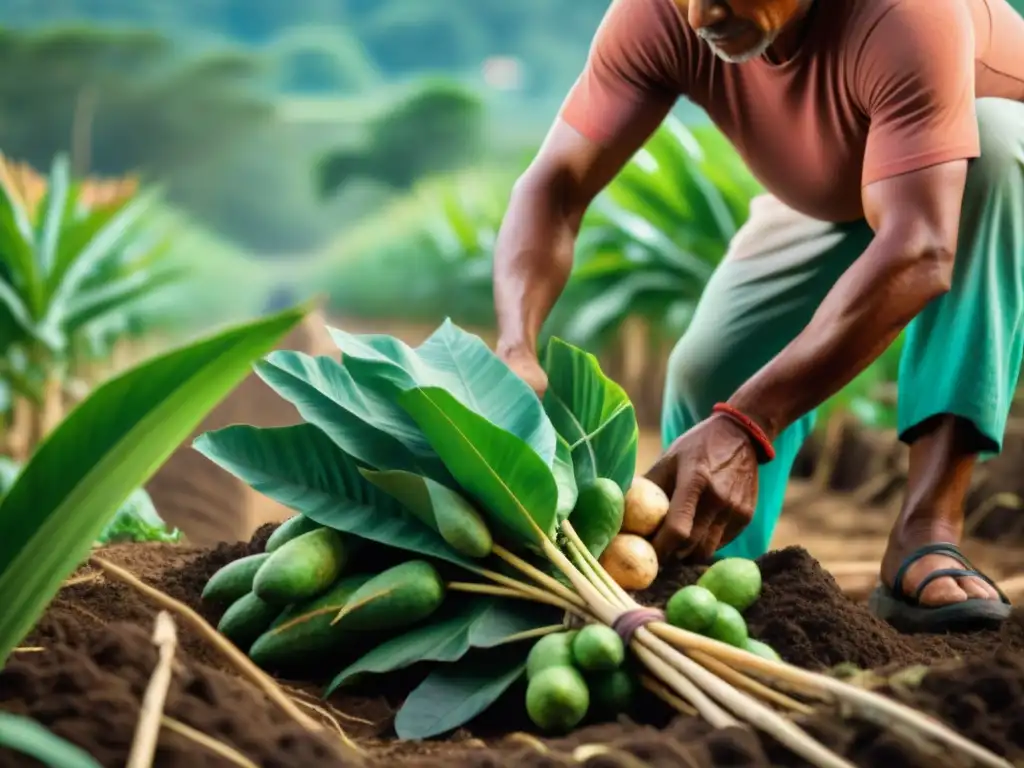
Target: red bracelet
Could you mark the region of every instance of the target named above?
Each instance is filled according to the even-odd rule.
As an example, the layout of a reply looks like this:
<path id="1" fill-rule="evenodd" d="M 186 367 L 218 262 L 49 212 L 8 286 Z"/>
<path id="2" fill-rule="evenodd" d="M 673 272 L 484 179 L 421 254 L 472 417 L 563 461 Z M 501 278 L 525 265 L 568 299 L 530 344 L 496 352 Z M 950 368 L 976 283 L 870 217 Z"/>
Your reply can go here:
<path id="1" fill-rule="evenodd" d="M 755 449 L 759 455 L 759 463 L 767 463 L 775 458 L 775 451 L 767 435 L 759 425 L 740 411 L 727 403 L 717 403 L 711 411 L 726 416 L 742 427 L 748 434 L 754 443 Z"/>

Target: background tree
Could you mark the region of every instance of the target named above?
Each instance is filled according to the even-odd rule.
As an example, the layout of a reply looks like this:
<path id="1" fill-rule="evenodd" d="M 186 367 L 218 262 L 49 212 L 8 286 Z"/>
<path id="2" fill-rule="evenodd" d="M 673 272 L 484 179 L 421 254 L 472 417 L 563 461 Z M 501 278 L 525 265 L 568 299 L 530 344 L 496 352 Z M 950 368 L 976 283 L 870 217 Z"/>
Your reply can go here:
<path id="1" fill-rule="evenodd" d="M 331 194 L 349 179 L 360 177 L 367 178 L 395 189 L 407 190 L 418 180 L 428 175 L 454 170 L 477 159 L 483 149 L 485 118 L 484 106 L 480 98 L 466 88 L 443 81 L 434 81 L 426 84 L 367 123 L 365 144 L 355 149 L 338 151 L 324 157 L 319 168 L 319 183 L 322 194 Z"/>

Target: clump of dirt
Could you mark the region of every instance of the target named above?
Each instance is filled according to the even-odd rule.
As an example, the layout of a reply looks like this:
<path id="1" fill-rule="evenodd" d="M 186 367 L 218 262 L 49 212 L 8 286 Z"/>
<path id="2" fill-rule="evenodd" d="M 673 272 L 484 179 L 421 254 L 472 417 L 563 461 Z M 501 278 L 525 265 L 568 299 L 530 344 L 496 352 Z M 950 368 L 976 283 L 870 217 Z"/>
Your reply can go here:
<path id="1" fill-rule="evenodd" d="M 509 738 L 491 750 L 462 748 L 458 751 L 401 763 L 406 768 L 441 768 L 456 761 L 459 765 L 474 768 L 493 768 L 497 766 L 521 766 L 525 768 L 548 768 L 571 765 L 573 756 L 591 755 L 588 766 L 606 768 L 633 768 L 638 758 L 652 768 L 674 768 L 683 765 L 699 768 L 804 768 L 808 765 L 776 741 L 739 728 L 716 730 L 701 720 L 680 716 L 663 730 L 628 722 L 597 726 L 576 731 L 570 738 L 526 744 L 521 739 Z M 884 688 L 882 691 L 952 725 L 959 732 L 1018 765 L 1024 754 L 1024 659 L 1004 652 L 987 659 L 929 673 L 917 688 Z M 933 768 L 937 764 L 951 768 L 957 764 L 947 752 L 928 754 L 890 732 L 862 720 L 841 719 L 836 713 L 824 712 L 799 723 L 816 738 L 860 767 Z"/>
<path id="2" fill-rule="evenodd" d="M 210 576 L 226 564 L 247 555 L 263 552 L 267 538 L 277 526 L 270 524 L 260 527 L 249 542 L 223 543 L 209 550 L 165 544 L 118 544 L 103 548 L 98 554 L 124 568 L 143 581 L 195 609 L 209 621 L 216 623 L 220 613 L 201 602 L 200 595 Z M 104 577 L 94 569 L 85 566 L 79 570 L 51 604 L 46 613 L 23 644 L 27 646 L 50 646 L 62 626 L 76 626 L 80 636 L 103 628 L 113 622 L 130 622 L 150 627 L 156 610 L 152 602 L 131 587 Z M 223 662 L 206 641 L 186 628 L 180 628 L 180 649 L 192 659 L 217 667 L 223 666 Z"/>
<path id="3" fill-rule="evenodd" d="M 760 558 L 765 587 L 760 601 L 746 613 L 752 634 L 770 643 L 789 663 L 820 670 L 846 661 L 866 670 L 966 659 L 967 665 L 933 671 L 914 689 L 893 686 L 890 692 L 949 722 L 961 732 L 1013 760 L 1024 756 L 1024 621 L 1018 612 L 1001 630 L 969 634 L 902 636 L 842 593 L 833 579 L 801 548 L 788 548 Z M 43 651 L 19 653 L 0 675 L 0 708 L 29 715 L 96 755 L 104 765 L 124 764 L 143 692 L 157 656 L 148 638 L 156 608 L 138 593 L 105 577 L 65 588 L 25 645 L 43 647 Z M 379 689 L 373 695 L 336 697 L 330 703 L 350 717 L 341 721 L 351 735 L 365 740 L 377 765 L 431 768 L 452 764 L 480 768 L 513 765 L 535 768 L 572 764 L 572 755 L 589 757 L 588 766 L 629 766 L 638 758 L 651 766 L 802 766 L 790 752 L 770 740 L 741 729 L 715 730 L 702 721 L 687 717 L 649 721 L 663 728 L 626 721 L 584 728 L 563 741 L 504 738 L 514 720 L 501 719 L 502 730 L 492 730 L 487 717 L 447 739 L 414 745 L 389 739 L 391 716 L 401 697 Z M 235 747 L 262 766 L 315 764 L 328 768 L 347 764 L 333 742 L 304 733 L 229 669 L 203 640 L 179 623 L 182 666 L 176 673 L 168 714 Z M 220 615 L 201 604 L 200 594 L 208 578 L 227 562 L 263 550 L 273 525 L 263 527 L 251 541 L 204 550 L 164 545 L 123 545 L 106 548 L 102 554 L 216 622 Z M 931 768 L 935 761 L 874 726 L 823 711 L 807 724 L 808 730 L 861 766 L 889 764 L 902 768 Z M 157 766 L 224 765 L 207 752 L 165 729 L 161 736 Z M 661 605 L 680 587 L 696 581 L 701 571 L 693 566 L 673 565 L 639 598 L 646 604 Z M 0 750 L 0 765 L 31 765 L 7 761 Z"/>
<path id="4" fill-rule="evenodd" d="M 104 766 L 123 766 L 130 749 L 144 693 L 157 659 L 157 652 L 143 627 L 121 622 L 98 630 L 57 619 L 50 622 L 51 637 L 44 651 L 17 654 L 0 673 L 0 709 L 31 717 L 60 736 L 85 749 Z M 222 672 L 185 661 L 175 669 L 165 708 L 165 715 L 237 749 L 259 765 L 286 768 L 299 765 L 345 766 L 354 764 L 332 741 L 310 734 L 263 699 L 251 686 Z M 227 765 L 225 760 L 166 728 L 161 731 L 155 765 L 171 768 L 197 768 Z M 7 767 L 40 765 L 29 759 L 0 748 L 0 765 Z"/>
<path id="5" fill-rule="evenodd" d="M 790 547 L 766 554 L 758 560 L 763 576 L 763 595 L 745 614 L 752 634 L 773 646 L 787 662 L 808 669 L 821 670 L 846 662 L 863 669 L 907 666 L 960 657 L 988 656 L 998 650 L 1024 651 L 1024 613 L 1018 609 L 1000 629 L 958 634 L 932 635 L 902 635 L 870 613 L 866 606 L 844 595 L 835 581 L 805 549 Z M 658 582 L 638 597 L 642 603 L 662 606 L 676 590 L 697 580 L 702 570 L 697 567 L 674 564 L 666 567 Z"/>

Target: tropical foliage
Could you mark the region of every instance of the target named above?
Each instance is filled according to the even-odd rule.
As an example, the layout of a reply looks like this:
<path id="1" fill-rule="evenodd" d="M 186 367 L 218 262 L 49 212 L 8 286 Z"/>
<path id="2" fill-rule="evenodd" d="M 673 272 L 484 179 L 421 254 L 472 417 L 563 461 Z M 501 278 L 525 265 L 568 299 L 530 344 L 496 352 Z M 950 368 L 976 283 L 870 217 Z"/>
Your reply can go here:
<path id="1" fill-rule="evenodd" d="M 182 274 L 166 257 L 166 236 L 148 225 L 147 215 L 156 196 L 152 192 L 140 193 L 135 179 L 73 180 L 66 156 L 57 156 L 47 178 L 40 177 L 30 167 L 0 159 L 0 416 L 7 415 L 12 436 L 22 442 L 13 451 L 20 460 L 60 420 L 71 380 L 94 361 L 108 357 L 118 340 L 145 332 L 161 322 L 160 304 L 152 302 L 159 292 L 180 285 Z"/>
<path id="2" fill-rule="evenodd" d="M 559 339 L 551 339 L 543 362 L 551 385 L 543 401 L 478 338 L 447 321 L 417 348 L 385 335 L 356 335 L 330 328 L 342 359 L 276 352 L 257 368 L 267 383 L 301 412 L 305 422 L 271 429 L 238 424 L 202 435 L 195 444 L 201 453 L 260 492 L 299 512 L 285 524 L 295 532 L 264 552 L 229 563 L 211 577 L 205 595 L 222 594 L 221 631 L 256 663 L 281 675 L 300 668 L 329 681 L 323 695 L 417 665 L 427 673 L 396 712 L 395 729 L 400 739 L 425 739 L 448 733 L 480 715 L 526 676 L 526 710 L 539 727 L 563 733 L 580 724 L 591 709 L 584 676 L 573 673 L 580 704 L 571 718 L 543 720 L 531 705 L 531 691 L 547 672 L 562 674 L 569 662 L 559 659 L 528 677 L 536 639 L 562 633 L 568 620 L 585 624 L 572 641 L 572 654 L 582 667 L 582 640 L 596 629 L 618 650 L 610 665 L 652 691 L 671 690 L 665 699 L 686 712 L 693 706 L 713 724 L 721 718 L 714 700 L 727 705 L 737 721 L 764 731 L 807 760 L 838 766 L 844 762 L 773 706 L 779 699 L 751 693 L 797 686 L 870 712 L 873 719 L 943 740 L 946 748 L 994 761 L 983 749 L 880 695 L 787 665 L 749 645 L 746 627 L 725 645 L 725 635 L 699 636 L 655 618 L 624 639 L 611 628 L 643 609 L 599 561 L 623 526 L 625 493 L 635 488 L 638 430 L 634 409 L 622 389 L 603 374 L 595 357 Z M 587 502 L 598 483 L 617 506 Z M 761 576 L 754 561 L 745 561 L 756 577 L 753 600 L 761 590 Z M 597 720 L 630 710 L 627 702 L 612 712 L 593 710 Z"/>
<path id="3" fill-rule="evenodd" d="M 344 361 L 276 351 L 256 368 L 264 381 L 299 410 L 306 422 L 289 428 L 258 428 L 237 424 L 198 438 L 196 448 L 224 469 L 315 522 L 376 547 L 366 563 L 392 562 L 401 555 L 380 555 L 380 548 L 480 576 L 488 568 L 502 570 L 499 545 L 466 549 L 466 515 L 474 519 L 482 510 L 485 524 L 504 545 L 538 555 L 574 512 L 579 486 L 606 476 L 626 491 L 633 479 L 639 433 L 632 405 L 619 386 L 603 375 L 593 357 L 563 342 L 553 342 L 545 364 L 553 386 L 543 402 L 478 338 L 447 321 L 415 349 L 390 336 L 359 336 L 330 328 Z M 373 650 L 354 640 L 347 655 L 339 644 L 321 662 L 336 665 L 327 693 L 370 675 L 380 675 L 426 661 L 441 663 L 408 698 L 397 718 L 399 736 L 420 739 L 452 730 L 476 716 L 521 677 L 530 645 L 522 641 L 561 628 L 560 611 L 487 591 L 464 591 L 449 581 L 443 609 L 404 631 L 371 634 Z M 618 519 L 588 528 L 597 555 L 618 529 Z M 286 609 L 279 634 L 303 620 L 305 605 L 298 603 Z M 251 649 L 255 659 L 276 634 L 271 631 Z M 381 591 L 366 598 L 382 606 L 391 592 Z"/>
<path id="4" fill-rule="evenodd" d="M 762 189 L 722 135 L 710 127 L 690 128 L 671 116 L 600 195 L 586 216 L 579 236 L 571 280 L 545 328 L 545 336 L 553 335 L 602 354 L 617 340 L 627 320 L 641 320 L 647 361 L 661 359 L 685 329 L 710 276 L 724 256 L 734 233 L 747 217 L 750 199 Z M 372 314 L 374 310 L 419 320 L 446 314 L 479 328 L 493 324 L 492 256 L 511 181 L 505 177 L 479 177 L 438 179 L 419 190 L 423 204 L 400 217 L 388 209 L 387 218 L 404 222 L 382 241 L 370 239 L 343 264 L 331 266 L 331 293 L 338 311 L 352 315 Z M 841 411 L 873 425 L 890 425 L 893 413 L 872 396 L 878 385 L 894 380 L 898 346 L 824 407 L 820 425 Z M 660 383 L 655 382 L 651 395 L 660 397 Z"/>
<path id="5" fill-rule="evenodd" d="M 0 665 L 31 628 L 62 583 L 81 562 L 115 513 L 190 433 L 208 412 L 249 373 L 253 361 L 265 354 L 304 317 L 305 308 L 299 308 L 222 331 L 145 362 L 99 386 L 62 421 L 21 470 L 0 502 L 0 601 L 6 607 L 0 615 Z"/>

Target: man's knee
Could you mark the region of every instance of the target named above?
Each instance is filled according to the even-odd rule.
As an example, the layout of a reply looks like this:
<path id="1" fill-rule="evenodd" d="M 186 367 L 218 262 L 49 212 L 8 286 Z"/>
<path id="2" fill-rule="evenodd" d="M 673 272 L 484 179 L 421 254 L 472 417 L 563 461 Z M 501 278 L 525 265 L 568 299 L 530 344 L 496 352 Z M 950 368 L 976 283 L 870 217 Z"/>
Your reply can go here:
<path id="1" fill-rule="evenodd" d="M 971 163 L 968 175 L 968 187 L 974 190 L 986 189 L 990 190 L 1002 188 L 1009 183 L 1018 183 L 1024 175 L 1024 103 L 996 98 L 979 99 L 976 105 L 980 143 L 980 156 Z"/>

